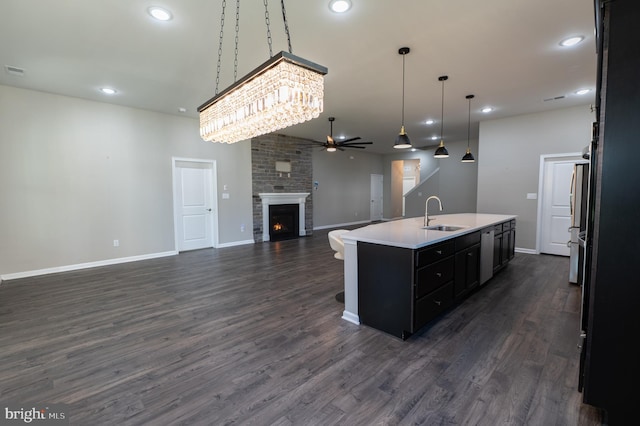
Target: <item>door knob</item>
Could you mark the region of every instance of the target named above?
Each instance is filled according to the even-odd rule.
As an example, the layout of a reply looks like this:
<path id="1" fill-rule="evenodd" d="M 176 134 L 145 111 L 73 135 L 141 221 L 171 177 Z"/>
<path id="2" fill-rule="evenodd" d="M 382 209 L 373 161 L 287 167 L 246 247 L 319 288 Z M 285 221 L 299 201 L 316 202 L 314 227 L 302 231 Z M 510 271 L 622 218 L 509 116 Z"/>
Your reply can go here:
<path id="1" fill-rule="evenodd" d="M 210 212 L 213 210 L 210 208 L 208 209 L 206 210 Z"/>

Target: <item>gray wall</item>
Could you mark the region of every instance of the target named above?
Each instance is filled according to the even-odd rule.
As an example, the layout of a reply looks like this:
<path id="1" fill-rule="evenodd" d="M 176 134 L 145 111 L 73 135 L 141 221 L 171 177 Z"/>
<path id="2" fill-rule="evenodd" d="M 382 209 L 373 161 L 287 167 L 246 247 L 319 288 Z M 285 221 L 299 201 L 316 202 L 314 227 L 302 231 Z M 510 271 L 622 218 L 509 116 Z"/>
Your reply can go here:
<path id="1" fill-rule="evenodd" d="M 398 153 L 384 155 L 383 159 L 384 169 L 384 206 L 383 215 L 385 219 L 392 219 L 402 217 L 402 210 L 401 197 L 396 197 L 395 203 L 391 196 L 392 192 L 392 161 L 403 160 L 416 159 L 420 161 L 420 183 L 424 182 L 427 176 L 429 176 L 434 170 L 438 168 L 438 159 L 433 158 L 434 150 L 418 150 L 414 151 L 406 150 L 399 150 Z M 401 192 L 401 182 L 399 186 L 396 190 Z"/>
<path id="2" fill-rule="evenodd" d="M 4 86 L 0 86 L 0 275 L 173 251 L 175 247 L 173 221 L 171 157 L 216 159 L 217 169 L 219 220 L 219 243 L 223 245 L 251 241 L 252 218 L 251 149 L 249 141 L 229 145 L 206 143 L 199 138 L 197 120 Z M 528 192 L 537 192 L 540 155 L 580 151 L 589 141 L 593 115 L 587 106 L 481 122 L 479 150 L 472 140 L 472 150 L 478 161 L 474 164 L 460 164 L 467 142 L 446 143 L 452 157 L 445 160 L 435 160 L 431 150 L 382 155 L 353 150 L 332 154 L 317 150 L 312 153 L 313 180 L 319 183 L 318 190 L 312 190 L 314 224 L 315 228 L 368 221 L 370 205 L 370 177 L 372 173 L 384 175 L 384 218 L 394 218 L 390 202 L 391 162 L 397 159 L 421 159 L 421 181 L 439 166 L 437 195 L 441 196 L 446 212 L 474 211 L 473 200 L 477 193 L 477 212 L 518 214 L 517 247 L 535 250 L 537 201 L 525 199 Z M 120 239 L 120 247 L 113 247 L 113 239 Z M 224 191 L 231 195 L 229 199 L 220 198 Z M 477 192 L 474 182 L 477 167 Z"/>
<path id="3" fill-rule="evenodd" d="M 405 217 L 414 217 L 424 215 L 424 207 L 426 199 L 432 195 L 436 195 L 441 199 L 443 206 L 443 213 L 467 213 L 476 211 L 477 197 L 477 177 L 478 163 L 461 163 L 461 159 L 466 152 L 467 141 L 445 143 L 450 155 L 447 159 L 435 159 L 433 155 L 436 148 L 385 156 L 385 161 L 389 161 L 389 170 L 391 160 L 415 158 L 420 160 L 421 168 L 420 179 L 421 185 L 413 189 L 408 195 L 405 205 Z M 401 204 L 397 207 L 397 203 L 389 206 L 388 210 L 385 210 L 385 217 L 393 218 L 401 216 Z M 478 141 L 470 141 L 470 147 L 474 155 L 478 160 Z M 439 171 L 429 181 L 425 182 L 428 176 L 432 174 L 439 167 Z"/>
<path id="4" fill-rule="evenodd" d="M 348 150 L 331 153 L 314 148 L 313 153 L 313 181 L 318 183 L 318 189 L 312 191 L 313 203 L 313 221 L 315 229 L 344 225 L 366 221 L 370 220 L 370 174 L 383 174 L 382 155 L 369 153 L 364 150 Z M 385 176 L 385 182 L 389 179 Z M 387 197 L 386 191 L 383 196 Z"/>
<path id="5" fill-rule="evenodd" d="M 479 143 L 478 170 L 477 213 L 500 213 L 517 215 L 516 247 L 528 250 L 536 250 L 537 210 L 538 200 L 526 199 L 527 193 L 538 193 L 540 159 L 540 155 L 580 152 L 591 140 L 591 125 L 595 118 L 588 105 L 583 106 L 481 122 Z"/>
<path id="6" fill-rule="evenodd" d="M 0 275 L 11 274 L 120 258 L 175 251 L 173 216 L 172 181 L 172 157 L 211 159 L 217 161 L 218 197 L 222 192 L 222 185 L 229 185 L 230 199 L 218 199 L 219 219 L 219 240 L 221 244 L 252 239 L 250 145 L 248 141 L 230 145 L 211 144 L 200 140 L 197 120 L 4 86 L 0 86 L 0 242 Z M 120 239 L 120 247 L 113 247 L 113 239 Z M 248 232 L 241 233 L 239 226 L 244 223 Z"/>

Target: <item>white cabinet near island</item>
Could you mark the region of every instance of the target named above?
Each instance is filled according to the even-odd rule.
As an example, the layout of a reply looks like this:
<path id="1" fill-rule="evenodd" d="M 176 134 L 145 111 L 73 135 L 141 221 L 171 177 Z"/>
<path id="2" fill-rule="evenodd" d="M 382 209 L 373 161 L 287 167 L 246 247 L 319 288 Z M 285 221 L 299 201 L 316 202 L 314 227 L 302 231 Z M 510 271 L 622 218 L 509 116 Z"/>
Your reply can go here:
<path id="1" fill-rule="evenodd" d="M 425 227 L 423 217 L 398 220 L 374 224 L 342 234 L 345 247 L 344 256 L 345 306 L 342 318 L 353 323 L 366 325 L 386 332 L 404 340 L 449 308 L 465 298 L 475 289 L 482 284 L 481 277 L 488 274 L 480 269 L 488 265 L 490 277 L 504 267 L 513 256 L 515 243 L 515 215 L 506 215 L 466 213 L 432 216 L 429 227 Z"/>

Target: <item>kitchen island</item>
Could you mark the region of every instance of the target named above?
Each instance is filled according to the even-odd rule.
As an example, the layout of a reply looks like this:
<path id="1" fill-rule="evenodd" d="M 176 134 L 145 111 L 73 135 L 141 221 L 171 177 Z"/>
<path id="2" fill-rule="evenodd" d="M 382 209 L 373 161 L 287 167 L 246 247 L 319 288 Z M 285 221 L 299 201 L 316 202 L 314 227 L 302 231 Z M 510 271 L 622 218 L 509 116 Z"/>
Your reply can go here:
<path id="1" fill-rule="evenodd" d="M 467 213 L 432 216 L 429 228 L 425 229 L 423 216 L 374 224 L 342 234 L 345 247 L 344 255 L 345 307 L 342 318 L 353 323 L 368 325 L 404 339 L 410 336 L 447 309 L 463 299 L 487 279 L 502 268 L 513 257 L 515 238 L 515 215 L 504 215 Z M 450 227 L 446 230 L 433 229 L 445 225 Z"/>

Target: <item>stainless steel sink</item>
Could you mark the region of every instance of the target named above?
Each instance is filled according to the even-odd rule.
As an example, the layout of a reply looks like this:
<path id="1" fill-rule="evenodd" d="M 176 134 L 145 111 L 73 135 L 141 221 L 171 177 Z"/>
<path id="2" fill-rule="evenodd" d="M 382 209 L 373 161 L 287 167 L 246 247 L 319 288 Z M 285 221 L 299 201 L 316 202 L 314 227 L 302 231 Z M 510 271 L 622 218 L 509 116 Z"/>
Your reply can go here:
<path id="1" fill-rule="evenodd" d="M 467 226 L 447 225 L 433 225 L 429 226 L 423 227 L 423 229 L 440 231 L 449 232 L 455 231 L 467 228 Z"/>

